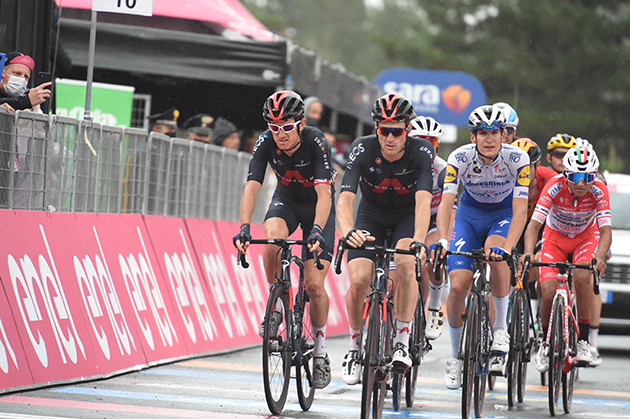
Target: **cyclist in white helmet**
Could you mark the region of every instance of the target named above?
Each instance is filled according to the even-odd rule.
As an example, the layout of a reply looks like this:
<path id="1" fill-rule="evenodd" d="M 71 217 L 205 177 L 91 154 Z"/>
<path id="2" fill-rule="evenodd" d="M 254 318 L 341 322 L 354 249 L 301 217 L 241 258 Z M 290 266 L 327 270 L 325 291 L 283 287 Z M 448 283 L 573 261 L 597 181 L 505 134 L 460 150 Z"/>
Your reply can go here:
<path id="1" fill-rule="evenodd" d="M 517 114 L 515 110 L 508 104 L 504 102 L 496 102 L 493 106 L 501 108 L 505 116 L 506 122 L 506 139 L 502 142 L 509 144 L 514 142 L 517 129 L 519 123 L 519 119 Z"/>

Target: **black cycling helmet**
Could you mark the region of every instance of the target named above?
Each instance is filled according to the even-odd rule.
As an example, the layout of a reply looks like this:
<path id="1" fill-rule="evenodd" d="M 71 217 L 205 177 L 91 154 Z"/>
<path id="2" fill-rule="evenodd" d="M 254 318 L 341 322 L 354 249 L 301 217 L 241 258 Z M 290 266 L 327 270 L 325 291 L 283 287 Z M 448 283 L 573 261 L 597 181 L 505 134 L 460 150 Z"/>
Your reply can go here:
<path id="1" fill-rule="evenodd" d="M 300 95 L 292 91 L 278 91 L 269 96 L 266 100 L 263 107 L 263 118 L 269 123 L 277 123 L 294 119 L 296 122 L 304 118 L 305 105 Z"/>
<path id="2" fill-rule="evenodd" d="M 400 94 L 391 93 L 381 96 L 375 103 L 372 110 L 372 117 L 375 122 L 404 122 L 408 125 L 411 120 L 414 116 L 413 106 L 410 101 Z"/>

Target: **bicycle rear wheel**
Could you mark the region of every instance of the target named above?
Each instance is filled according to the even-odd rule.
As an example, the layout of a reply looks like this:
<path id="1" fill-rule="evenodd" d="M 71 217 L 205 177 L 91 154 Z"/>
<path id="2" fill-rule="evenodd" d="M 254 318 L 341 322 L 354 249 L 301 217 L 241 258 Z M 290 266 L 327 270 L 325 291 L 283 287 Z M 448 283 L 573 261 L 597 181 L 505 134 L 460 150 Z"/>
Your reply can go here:
<path id="1" fill-rule="evenodd" d="M 369 304 L 368 313 L 369 318 L 367 324 L 366 337 L 365 341 L 364 354 L 362 361 L 363 367 L 362 383 L 361 416 L 362 419 L 375 418 L 379 418 L 379 412 L 372 410 L 373 405 L 378 403 L 380 383 L 376 381 L 376 375 L 378 363 L 378 355 L 382 318 L 381 307 L 376 298 L 373 297 L 368 300 L 367 304 Z"/>
<path id="2" fill-rule="evenodd" d="M 426 341 L 425 334 L 426 321 L 424 313 L 424 306 L 421 295 L 419 295 L 414 317 L 410 338 L 409 346 L 411 355 L 413 362 L 412 366 L 406 373 L 405 387 L 406 407 L 412 407 L 414 402 L 418 374 L 424 351 Z"/>
<path id="3" fill-rule="evenodd" d="M 477 359 L 475 371 L 475 383 L 474 387 L 475 395 L 474 400 L 475 416 L 478 418 L 482 417 L 484 406 L 486 386 L 488 380 L 489 374 L 490 337 L 491 331 L 489 312 L 489 296 L 487 294 L 484 301 L 479 307 L 479 327 L 480 333 L 477 350 Z"/>
<path id="4" fill-rule="evenodd" d="M 289 332 L 290 316 L 287 291 L 279 284 L 273 287 L 269 296 L 265 314 L 265 321 L 263 337 L 263 380 L 266 400 L 271 413 L 277 415 L 281 413 L 286 401 L 290 379 L 291 359 L 291 345 Z M 282 306 L 283 310 L 282 322 L 278 327 L 277 335 L 272 335 L 270 330 L 271 320 L 277 305 Z"/>
<path id="5" fill-rule="evenodd" d="M 510 314 L 509 326 L 510 344 L 510 349 L 508 355 L 506 372 L 508 385 L 508 406 L 513 408 L 515 398 L 517 391 L 517 383 L 519 379 L 519 369 L 521 362 L 522 338 L 523 326 L 522 322 L 523 316 L 524 297 L 521 289 L 515 289 L 510 298 L 509 306 Z"/>
<path id="6" fill-rule="evenodd" d="M 570 371 L 562 373 L 563 401 L 563 409 L 565 413 L 571 413 L 572 405 L 573 392 L 578 370 L 574 362 L 570 366 Z M 572 321 L 569 321 L 569 338 L 567 343 L 569 351 L 569 358 L 572 359 L 577 355 L 577 345 L 578 337 L 575 325 Z M 572 308 L 573 314 L 573 318 L 577 318 L 577 311 L 575 301 L 573 301 Z"/>
<path id="7" fill-rule="evenodd" d="M 392 387 L 391 389 L 392 393 L 392 403 L 394 411 L 399 411 L 402 399 L 402 389 L 405 384 L 405 379 L 406 374 L 397 373 L 393 372 Z"/>
<path id="8" fill-rule="evenodd" d="M 556 416 L 559 397 L 562 372 L 564 365 L 563 319 L 564 305 L 563 297 L 556 296 L 553 303 L 553 320 L 551 326 L 551 332 L 549 340 L 549 367 L 548 374 L 549 376 L 548 391 L 549 411 L 552 416 Z"/>
<path id="9" fill-rule="evenodd" d="M 462 344 L 462 350 L 464 358 L 462 390 L 462 415 L 463 419 L 469 419 L 472 397 L 477 357 L 479 330 L 479 312 L 478 301 L 475 295 L 471 294 L 468 298 L 466 313 L 466 317 L 463 325 Z"/>
<path id="10" fill-rule="evenodd" d="M 301 360 L 296 366 L 296 381 L 299 404 L 304 411 L 309 410 L 314 399 L 315 389 L 312 385 L 313 371 L 314 334 L 310 314 L 310 304 L 309 297 L 304 288 L 300 288 L 294 307 L 294 317 L 296 325 L 296 336 L 299 347 L 299 356 Z"/>

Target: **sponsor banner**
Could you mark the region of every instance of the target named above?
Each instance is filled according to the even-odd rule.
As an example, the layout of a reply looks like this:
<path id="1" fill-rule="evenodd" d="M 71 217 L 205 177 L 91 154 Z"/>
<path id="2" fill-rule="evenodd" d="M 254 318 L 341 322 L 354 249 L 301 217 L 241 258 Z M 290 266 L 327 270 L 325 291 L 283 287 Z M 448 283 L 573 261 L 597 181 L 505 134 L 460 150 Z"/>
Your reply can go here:
<path id="1" fill-rule="evenodd" d="M 34 384 L 34 383 L 23 347 L 14 320 L 3 286 L 0 286 L 0 390 L 12 387 L 20 387 Z"/>
<path id="2" fill-rule="evenodd" d="M 1 235 L 12 239 L 0 242 L 0 275 L 22 344 L 34 381 L 40 383 L 99 375 L 100 373 L 83 313 L 83 300 L 74 267 L 78 257 L 74 256 L 75 232 L 72 228 L 75 214 L 53 214 L 37 212 L 2 210 L 0 214 Z"/>
<path id="3" fill-rule="evenodd" d="M 403 95 L 412 102 L 416 115 L 431 116 L 442 124 L 450 124 L 462 127 L 467 125 L 469 113 L 477 107 L 486 104 L 486 94 L 483 85 L 472 75 L 461 72 L 412 69 L 408 68 L 393 68 L 384 71 L 377 76 L 374 83 L 380 87 L 384 93 L 397 93 Z"/>
<path id="4" fill-rule="evenodd" d="M 205 281 L 185 223 L 183 219 L 163 216 L 145 215 L 144 220 L 153 245 L 160 269 L 167 285 L 168 292 L 172 296 L 175 315 L 181 325 L 179 329 L 188 348 L 190 353 L 203 353 L 213 351 L 228 344 L 223 337 L 227 336 L 227 332 L 219 320 L 218 308 L 214 306 L 208 285 Z"/>
<path id="5" fill-rule="evenodd" d="M 246 269 L 236 265 L 237 252 L 232 243 L 232 237 L 239 231 L 240 225 L 236 223 L 192 218 L 185 218 L 196 253 L 199 258 L 204 278 L 209 286 L 212 304 L 218 309 L 219 317 L 218 321 L 226 333 L 219 349 L 260 343 L 258 332 L 264 313 L 268 293 L 262 263 L 262 245 L 251 245 L 247 255 L 250 268 Z M 262 228 L 252 225 L 252 236 L 262 237 Z"/>
<path id="6" fill-rule="evenodd" d="M 102 373 L 108 373 L 135 365 L 183 356 L 188 354 L 167 286 L 162 275 L 142 216 L 138 214 L 75 214 L 73 240 L 84 255 L 75 260 L 75 269 L 85 307 L 86 322 L 95 342 L 94 349 L 99 358 Z"/>

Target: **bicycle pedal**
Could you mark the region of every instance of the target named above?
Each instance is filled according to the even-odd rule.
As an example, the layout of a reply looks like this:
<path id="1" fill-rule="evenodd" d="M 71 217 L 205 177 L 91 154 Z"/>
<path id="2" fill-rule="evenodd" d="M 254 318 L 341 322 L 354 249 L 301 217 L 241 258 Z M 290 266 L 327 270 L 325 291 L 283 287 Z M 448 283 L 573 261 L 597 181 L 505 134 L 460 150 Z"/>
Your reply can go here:
<path id="1" fill-rule="evenodd" d="M 431 343 L 427 342 L 423 349 L 422 354 L 422 356 L 426 355 L 427 353 L 433 349 Z"/>
<path id="2" fill-rule="evenodd" d="M 575 368 L 582 368 L 589 367 L 590 365 L 590 363 L 583 361 L 577 361 L 573 364 Z"/>

